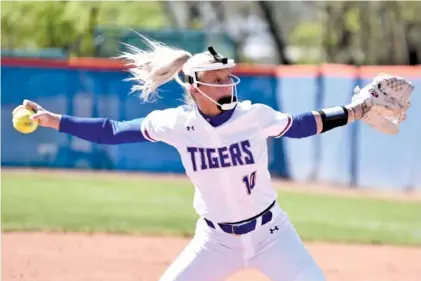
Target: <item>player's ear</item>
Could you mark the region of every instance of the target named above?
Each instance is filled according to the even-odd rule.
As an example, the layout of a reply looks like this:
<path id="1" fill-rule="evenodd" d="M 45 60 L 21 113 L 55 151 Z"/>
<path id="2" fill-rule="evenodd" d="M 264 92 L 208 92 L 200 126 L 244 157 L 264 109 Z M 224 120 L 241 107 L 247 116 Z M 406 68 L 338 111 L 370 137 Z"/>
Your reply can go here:
<path id="1" fill-rule="evenodd" d="M 186 94 L 190 95 L 193 100 L 196 101 L 196 94 L 198 93 L 197 89 L 194 85 L 188 84 L 186 84 L 186 90 L 188 93 Z"/>
<path id="2" fill-rule="evenodd" d="M 193 96 L 198 94 L 199 93 L 197 87 L 193 85 L 189 84 L 188 87 L 189 91 Z"/>

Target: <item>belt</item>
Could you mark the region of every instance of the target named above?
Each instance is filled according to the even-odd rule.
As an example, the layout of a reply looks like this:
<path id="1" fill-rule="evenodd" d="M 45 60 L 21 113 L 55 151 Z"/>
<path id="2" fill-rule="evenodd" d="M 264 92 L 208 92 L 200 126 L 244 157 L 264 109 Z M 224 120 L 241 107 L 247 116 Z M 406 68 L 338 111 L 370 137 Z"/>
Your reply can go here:
<path id="1" fill-rule="evenodd" d="M 231 223 L 217 223 L 222 230 L 226 233 L 240 235 L 246 234 L 256 229 L 257 221 L 258 218 L 261 217 L 261 226 L 271 221 L 273 216 L 272 212 L 270 210 L 275 204 L 276 201 L 273 201 L 270 206 L 263 211 L 259 214 L 251 218 L 242 221 Z M 205 218 L 204 219 L 208 226 L 216 230 L 215 223 Z"/>

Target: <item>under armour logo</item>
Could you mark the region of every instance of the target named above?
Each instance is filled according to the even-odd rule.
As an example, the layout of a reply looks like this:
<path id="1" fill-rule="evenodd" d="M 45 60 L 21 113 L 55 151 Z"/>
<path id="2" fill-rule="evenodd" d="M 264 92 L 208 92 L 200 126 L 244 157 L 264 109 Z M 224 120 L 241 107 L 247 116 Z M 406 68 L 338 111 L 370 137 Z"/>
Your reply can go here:
<path id="1" fill-rule="evenodd" d="M 191 130 L 194 131 L 195 130 L 194 126 L 188 126 L 185 128 L 189 131 Z"/>
<path id="2" fill-rule="evenodd" d="M 280 229 L 276 226 L 275 225 L 274 229 L 270 229 L 271 234 L 272 234 L 277 230 L 278 230 Z"/>

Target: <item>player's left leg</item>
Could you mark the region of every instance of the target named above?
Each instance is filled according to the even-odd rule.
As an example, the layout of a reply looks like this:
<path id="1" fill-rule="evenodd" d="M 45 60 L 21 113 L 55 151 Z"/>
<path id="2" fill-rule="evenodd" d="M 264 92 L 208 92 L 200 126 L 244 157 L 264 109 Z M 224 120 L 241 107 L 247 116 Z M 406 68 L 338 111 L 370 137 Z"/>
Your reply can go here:
<path id="1" fill-rule="evenodd" d="M 257 232 L 252 239 L 254 246 L 255 255 L 247 261 L 247 267 L 256 269 L 267 276 L 273 281 L 324 281 L 326 280 L 322 271 L 308 251 L 297 233 L 295 229 L 289 221 L 288 217 L 280 217 L 260 229 L 258 234 Z"/>

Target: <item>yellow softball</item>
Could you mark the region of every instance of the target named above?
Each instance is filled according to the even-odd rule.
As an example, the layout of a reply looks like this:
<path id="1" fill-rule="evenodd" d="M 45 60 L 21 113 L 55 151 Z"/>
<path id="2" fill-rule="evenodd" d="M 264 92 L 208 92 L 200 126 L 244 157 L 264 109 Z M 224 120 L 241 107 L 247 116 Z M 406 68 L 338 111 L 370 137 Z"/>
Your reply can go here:
<path id="1" fill-rule="evenodd" d="M 21 108 L 16 111 L 13 115 L 13 127 L 18 131 L 24 134 L 32 133 L 33 132 L 37 129 L 38 125 L 38 123 L 37 122 L 30 119 L 30 116 L 34 115 L 35 113 L 33 110 L 25 108 Z"/>

